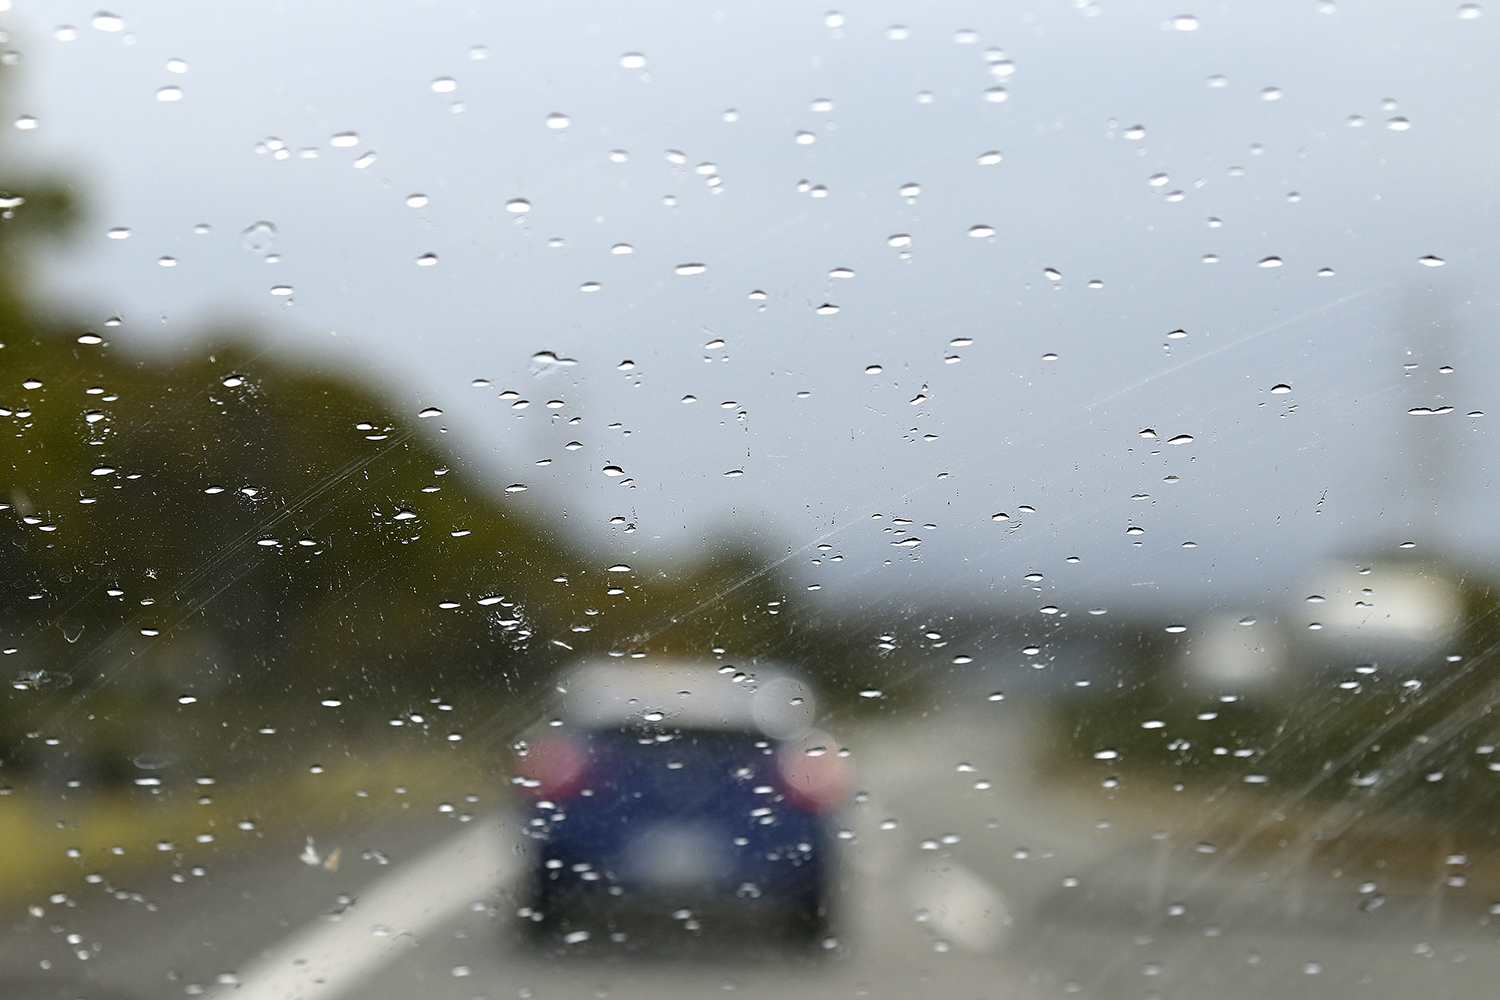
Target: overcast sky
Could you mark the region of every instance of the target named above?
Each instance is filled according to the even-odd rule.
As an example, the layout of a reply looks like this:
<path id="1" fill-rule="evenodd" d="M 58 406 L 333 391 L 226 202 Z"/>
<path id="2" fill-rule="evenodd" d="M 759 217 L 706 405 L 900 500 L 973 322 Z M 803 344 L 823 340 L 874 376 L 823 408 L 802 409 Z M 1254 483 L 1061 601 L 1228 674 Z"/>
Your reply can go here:
<path id="1" fill-rule="evenodd" d="M 908 592 L 915 603 L 1032 600 L 1064 607 L 1275 603 L 1294 593 L 1320 557 L 1375 558 L 1403 541 L 1489 563 L 1500 551 L 1488 490 L 1497 459 L 1495 176 L 1500 176 L 1500 10 L 1474 17 L 1455 3 L 1235 3 L 860 4 L 833 18 L 824 3 L 521 4 L 120 3 L 101 21 L 93 4 L 17 1 L 0 19 L 21 59 L 9 112 L 11 158 L 76 177 L 91 209 L 76 239 L 45 265 L 49 296 L 88 321 L 121 315 L 115 350 L 189 350 L 214 323 L 247 322 L 273 351 L 322 357 L 384 387 L 404 413 L 440 407 L 445 445 L 514 503 L 566 513 L 569 529 L 650 565 L 734 533 L 752 538 L 824 602 Z"/>

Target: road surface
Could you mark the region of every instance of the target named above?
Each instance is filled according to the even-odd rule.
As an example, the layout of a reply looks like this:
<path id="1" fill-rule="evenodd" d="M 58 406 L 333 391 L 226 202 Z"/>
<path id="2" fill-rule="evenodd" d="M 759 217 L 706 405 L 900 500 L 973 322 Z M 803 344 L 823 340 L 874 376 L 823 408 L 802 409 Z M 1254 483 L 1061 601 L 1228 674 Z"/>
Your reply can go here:
<path id="1" fill-rule="evenodd" d="M 1462 865 L 1440 860 L 1430 885 L 1391 882 L 1352 863 L 1341 867 L 1295 844 L 1275 854 L 1237 853 L 1204 843 L 1192 823 L 1099 790 L 1054 787 L 1038 778 L 1035 740 L 1021 704 L 1006 702 L 983 713 L 951 713 L 848 733 L 864 793 L 841 819 L 846 888 L 842 921 L 821 960 L 746 958 L 729 945 L 692 958 L 535 954 L 513 935 L 518 839 L 506 815 L 442 816 L 329 831 L 309 845 L 300 832 L 271 836 L 182 883 L 154 876 L 139 886 L 80 886 L 69 902 L 15 914 L 0 945 L 0 975 L 82 984 L 65 995 L 113 1000 L 106 987 L 134 997 L 210 996 L 246 1000 L 551 1000 L 555 998 L 662 1000 L 724 994 L 738 998 L 938 997 L 959 1000 L 1186 997 L 1476 997 L 1500 980 L 1500 947 L 1487 900 L 1462 885 Z M 335 871 L 324 862 L 335 846 L 342 859 Z"/>

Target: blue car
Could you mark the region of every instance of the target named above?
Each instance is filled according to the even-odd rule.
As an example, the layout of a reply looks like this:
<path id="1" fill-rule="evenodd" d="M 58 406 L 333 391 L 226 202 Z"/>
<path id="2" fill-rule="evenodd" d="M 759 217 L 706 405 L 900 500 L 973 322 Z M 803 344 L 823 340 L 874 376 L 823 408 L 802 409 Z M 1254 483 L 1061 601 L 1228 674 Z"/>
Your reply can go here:
<path id="1" fill-rule="evenodd" d="M 835 745 L 811 726 L 815 710 L 809 685 L 784 672 L 712 665 L 604 661 L 579 667 L 561 680 L 562 701 L 556 714 L 516 743 L 515 781 L 529 796 L 525 827 L 531 852 L 519 913 L 527 940 L 545 949 L 598 951 L 744 945 L 753 941 L 812 952 L 831 946 L 833 892 L 837 879 L 830 820 L 850 790 L 851 771 Z"/>

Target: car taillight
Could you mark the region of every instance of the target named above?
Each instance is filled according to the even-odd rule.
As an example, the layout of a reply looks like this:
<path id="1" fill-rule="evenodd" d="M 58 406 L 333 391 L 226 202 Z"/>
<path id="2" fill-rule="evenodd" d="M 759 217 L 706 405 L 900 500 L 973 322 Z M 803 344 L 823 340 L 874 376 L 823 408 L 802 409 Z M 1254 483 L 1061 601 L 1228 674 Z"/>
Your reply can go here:
<path id="1" fill-rule="evenodd" d="M 847 762 L 830 749 L 821 746 L 787 745 L 778 752 L 778 761 L 782 782 L 788 801 L 801 808 L 819 812 L 826 812 L 839 806 L 848 796 L 852 783 L 852 772 Z"/>
<path id="2" fill-rule="evenodd" d="M 556 737 L 548 737 L 533 742 L 526 752 L 516 758 L 516 772 L 520 785 L 531 796 L 538 799 L 561 800 L 569 797 L 581 789 L 587 776 L 588 757 L 585 748 L 570 740 Z"/>

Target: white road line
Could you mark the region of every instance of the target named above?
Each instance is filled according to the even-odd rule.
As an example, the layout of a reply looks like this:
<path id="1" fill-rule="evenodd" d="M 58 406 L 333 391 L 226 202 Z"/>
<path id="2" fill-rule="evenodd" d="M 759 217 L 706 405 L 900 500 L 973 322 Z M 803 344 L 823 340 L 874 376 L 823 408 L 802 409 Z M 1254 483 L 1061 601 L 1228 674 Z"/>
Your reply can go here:
<path id="1" fill-rule="evenodd" d="M 490 896 L 513 874 L 515 861 L 499 817 L 484 819 L 413 862 L 405 864 L 368 888 L 336 922 L 321 917 L 264 953 L 237 975 L 238 984 L 217 988 L 211 996 L 224 1000 L 332 1000 L 401 956 L 418 939 L 464 911 L 471 902 Z"/>
<path id="2" fill-rule="evenodd" d="M 911 900 L 916 909 L 927 912 L 931 928 L 940 936 L 979 954 L 992 953 L 1003 942 L 1013 922 L 1003 896 L 992 885 L 951 858 L 928 862 L 910 881 Z"/>

